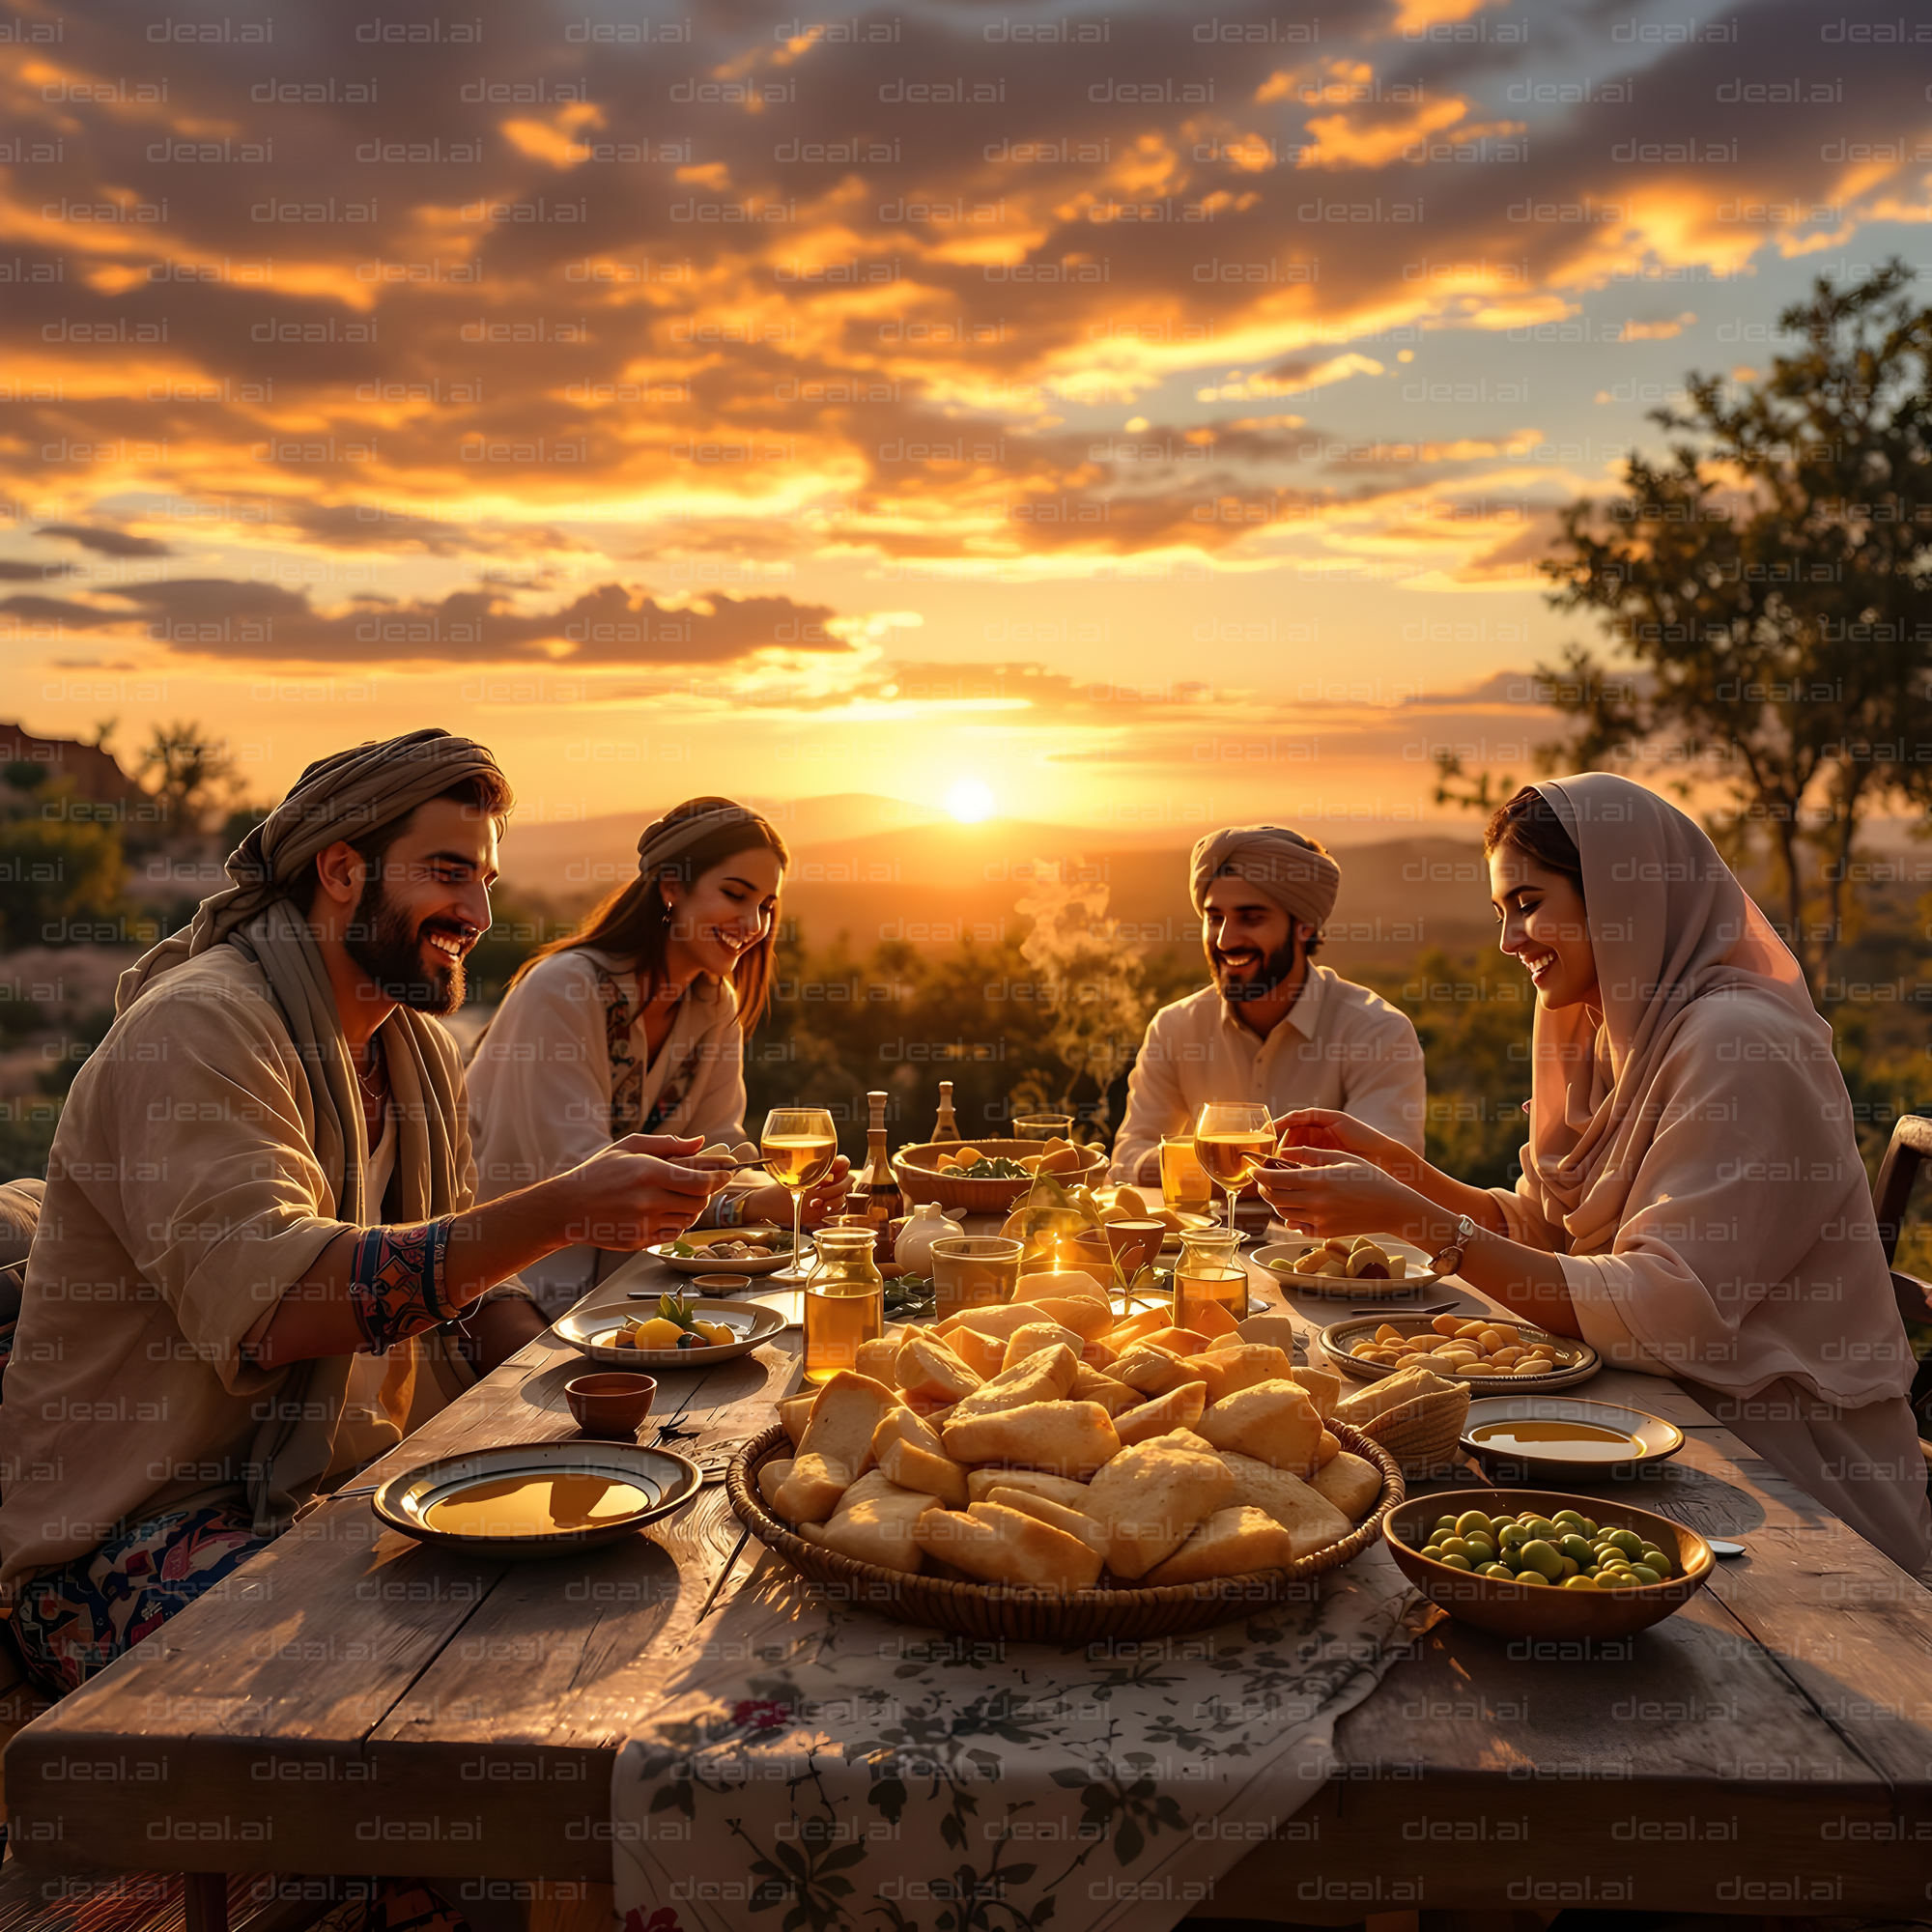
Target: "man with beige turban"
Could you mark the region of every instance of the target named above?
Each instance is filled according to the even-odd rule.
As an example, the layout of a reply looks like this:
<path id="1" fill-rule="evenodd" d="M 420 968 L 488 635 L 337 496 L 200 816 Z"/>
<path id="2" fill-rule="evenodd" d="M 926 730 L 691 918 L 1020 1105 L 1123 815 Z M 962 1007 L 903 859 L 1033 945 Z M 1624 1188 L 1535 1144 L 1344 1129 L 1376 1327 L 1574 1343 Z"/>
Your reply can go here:
<path id="1" fill-rule="evenodd" d="M 1341 868 L 1321 845 L 1285 828 L 1256 824 L 1207 835 L 1195 844 L 1190 861 L 1191 896 L 1202 919 L 1202 942 L 1214 984 L 1155 1013 L 1130 1076 L 1126 1115 L 1114 1148 L 1113 1179 L 1141 1182 L 1157 1180 L 1160 1139 L 1184 1132 L 1209 1100 L 1264 1103 L 1276 1119 L 1293 1109 L 1320 1105 L 1350 1113 L 1419 1151 L 1423 1145 L 1425 1084 L 1421 1048 L 1409 1019 L 1368 990 L 1313 962 L 1339 889 Z"/>
<path id="2" fill-rule="evenodd" d="M 304 1501 L 338 1487 L 543 1327 L 515 1272 L 599 1224 L 635 1245 L 682 1230 L 701 1209 L 717 1178 L 665 1157 L 696 1151 L 696 1139 L 637 1136 L 541 1184 L 472 1208 L 472 1167 L 458 1053 L 436 1018 L 463 1002 L 463 958 L 485 929 L 508 787 L 489 752 L 468 740 L 426 729 L 320 760 L 228 860 L 229 886 L 121 977 L 115 1023 L 75 1082 L 57 1131 L 0 1412 L 0 1581 L 24 1662 L 56 1694 L 84 1681 L 281 1532 Z"/>

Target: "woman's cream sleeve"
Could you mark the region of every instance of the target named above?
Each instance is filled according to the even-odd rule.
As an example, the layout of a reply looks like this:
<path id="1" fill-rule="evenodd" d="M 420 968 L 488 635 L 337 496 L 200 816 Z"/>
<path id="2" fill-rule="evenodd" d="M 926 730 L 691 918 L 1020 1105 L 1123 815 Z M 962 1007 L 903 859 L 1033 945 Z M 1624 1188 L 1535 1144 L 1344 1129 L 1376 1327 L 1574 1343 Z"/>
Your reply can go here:
<path id="1" fill-rule="evenodd" d="M 1667 1376 L 1673 1371 L 1648 1351 L 1631 1332 L 1618 1310 L 1618 1300 L 1634 1286 L 1633 1265 L 1615 1256 L 1576 1257 L 1564 1251 L 1565 1234 L 1547 1220 L 1528 1191 L 1527 1179 L 1520 1179 L 1516 1189 L 1492 1188 L 1488 1190 L 1502 1213 L 1508 1239 L 1556 1257 L 1584 1339 L 1611 1365 L 1640 1373 Z"/>
<path id="2" fill-rule="evenodd" d="M 545 960 L 508 994 L 480 1043 L 466 1076 L 476 1168 L 476 1199 L 480 1204 L 571 1169 L 610 1146 L 611 1081 L 604 1009 L 594 970 L 576 953 L 566 952 Z"/>

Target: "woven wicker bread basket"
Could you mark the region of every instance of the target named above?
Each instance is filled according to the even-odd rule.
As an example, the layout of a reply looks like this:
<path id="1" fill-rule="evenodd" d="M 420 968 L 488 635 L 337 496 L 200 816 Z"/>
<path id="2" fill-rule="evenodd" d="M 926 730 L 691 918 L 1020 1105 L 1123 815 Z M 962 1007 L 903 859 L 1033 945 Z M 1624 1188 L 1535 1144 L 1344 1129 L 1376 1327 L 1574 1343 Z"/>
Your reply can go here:
<path id="1" fill-rule="evenodd" d="M 961 1179 L 935 1171 L 934 1164 L 941 1153 L 954 1151 L 956 1144 L 918 1144 L 899 1149 L 893 1156 L 893 1167 L 909 1205 L 932 1202 L 972 1212 L 1006 1212 L 1032 1188 L 1032 1177 Z M 1067 1187 L 1094 1184 L 1105 1173 L 1109 1157 L 1102 1149 L 1084 1149 L 1081 1167 L 1054 1177 Z M 1014 1159 L 1045 1152 L 1043 1142 L 978 1139 L 969 1144 L 990 1157 Z"/>
<path id="2" fill-rule="evenodd" d="M 1384 1517 L 1406 1497 L 1400 1467 L 1388 1450 L 1345 1423 L 1329 1423 L 1344 1446 L 1378 1467 L 1384 1480 L 1377 1504 L 1350 1535 L 1285 1567 L 1178 1586 L 1082 1591 L 1067 1597 L 898 1572 L 864 1563 L 802 1539 L 766 1508 L 756 1490 L 756 1469 L 771 1455 L 791 1452 L 784 1429 L 776 1426 L 752 1440 L 727 1468 L 726 1488 L 731 1507 L 753 1535 L 840 1601 L 901 1621 L 972 1636 L 1052 1643 L 1179 1634 L 1249 1615 L 1278 1602 L 1301 1600 L 1308 1581 L 1343 1565 L 1380 1540 Z"/>

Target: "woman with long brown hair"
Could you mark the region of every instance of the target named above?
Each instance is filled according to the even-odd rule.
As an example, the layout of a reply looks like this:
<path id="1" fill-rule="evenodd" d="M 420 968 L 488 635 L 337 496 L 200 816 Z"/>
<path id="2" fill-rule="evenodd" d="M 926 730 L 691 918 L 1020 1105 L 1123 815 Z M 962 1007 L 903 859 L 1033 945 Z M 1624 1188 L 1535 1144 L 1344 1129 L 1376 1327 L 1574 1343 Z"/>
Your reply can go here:
<path id="1" fill-rule="evenodd" d="M 608 896 L 572 935 L 541 947 L 518 973 L 477 1047 L 468 1077 L 479 1201 L 486 1201 L 577 1165 L 606 1145 L 631 1134 L 675 1134 L 732 1144 L 745 1139 L 744 1038 L 765 1011 L 773 978 L 779 895 L 789 853 L 777 830 L 759 813 L 727 798 L 687 800 L 649 824 L 639 840 L 639 876 Z M 593 1229 L 583 1242 L 525 1270 L 525 1279 L 552 1315 L 572 1303 L 622 1256 L 603 1250 Z M 790 1198 L 783 1188 L 748 1179 L 715 1196 L 705 1217 L 716 1225 L 790 1217 Z M 836 1210 L 849 1182 L 842 1158 L 806 1200 L 806 1219 L 815 1223 Z"/>

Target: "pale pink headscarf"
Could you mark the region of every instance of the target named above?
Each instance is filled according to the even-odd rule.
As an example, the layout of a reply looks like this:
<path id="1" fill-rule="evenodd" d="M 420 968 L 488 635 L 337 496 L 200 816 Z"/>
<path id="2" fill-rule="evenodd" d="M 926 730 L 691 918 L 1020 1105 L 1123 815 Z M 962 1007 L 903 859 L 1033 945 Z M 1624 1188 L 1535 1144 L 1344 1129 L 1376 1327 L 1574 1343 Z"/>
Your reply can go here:
<path id="1" fill-rule="evenodd" d="M 1829 1025 L 1815 1009 L 1798 963 L 1694 821 L 1648 789 L 1615 775 L 1595 772 L 1537 785 L 1577 845 L 1602 1007 L 1602 1025 L 1586 1006 L 1535 1011 L 1530 1131 L 1522 1189 L 1552 1227 L 1567 1230 L 1571 1254 L 1668 1255 L 1695 1279 L 1689 1292 L 1681 1268 L 1637 1268 L 1619 1311 L 1633 1334 L 1682 1372 L 1714 1388 L 1751 1394 L 1786 1375 L 1824 1399 L 1851 1406 L 1905 1392 L 1911 1373 Z"/>

